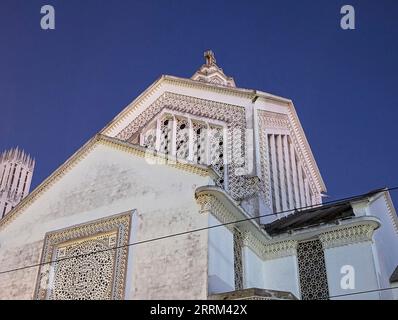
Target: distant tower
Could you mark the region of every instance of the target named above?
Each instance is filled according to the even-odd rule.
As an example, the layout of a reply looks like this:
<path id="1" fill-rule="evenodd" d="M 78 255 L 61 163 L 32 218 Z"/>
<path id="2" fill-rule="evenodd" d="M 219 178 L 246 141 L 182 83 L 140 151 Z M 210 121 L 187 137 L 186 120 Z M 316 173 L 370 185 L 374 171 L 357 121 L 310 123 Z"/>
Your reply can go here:
<path id="1" fill-rule="evenodd" d="M 0 156 L 0 218 L 2 218 L 18 204 L 29 192 L 32 177 L 35 164 L 35 160 L 23 151 L 17 148 L 3 152 Z"/>

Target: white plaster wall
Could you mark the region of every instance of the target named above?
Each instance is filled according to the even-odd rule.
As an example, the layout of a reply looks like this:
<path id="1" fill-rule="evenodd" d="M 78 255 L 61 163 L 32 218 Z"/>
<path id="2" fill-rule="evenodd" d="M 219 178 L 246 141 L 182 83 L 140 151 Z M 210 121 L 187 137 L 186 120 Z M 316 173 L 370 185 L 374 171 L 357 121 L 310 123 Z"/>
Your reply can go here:
<path id="1" fill-rule="evenodd" d="M 209 262 L 208 272 L 209 286 L 209 295 L 212 294 L 235 291 L 234 266 L 234 258 L 233 235 L 226 227 L 222 226 L 221 227 L 213 228 L 208 231 L 208 242 L 209 246 L 208 250 Z M 219 225 L 220 223 L 211 213 L 209 216 L 209 226 Z"/>
<path id="2" fill-rule="evenodd" d="M 343 246 L 327 249 L 324 251 L 329 289 L 329 295 L 334 296 L 377 289 L 378 288 L 378 284 L 375 265 L 373 257 L 372 247 L 372 243 L 370 241 Z M 341 280 L 345 274 L 341 274 L 341 268 L 346 265 L 349 265 L 353 267 L 355 272 L 355 289 L 341 289 Z M 374 299 L 379 299 L 379 293 L 367 293 L 335 298 L 331 299 L 351 300 Z"/>
<path id="3" fill-rule="evenodd" d="M 390 290 L 392 291 L 392 297 L 394 300 L 398 300 L 398 282 L 395 282 L 391 284 L 391 287 L 395 289 Z"/>
<path id="4" fill-rule="evenodd" d="M 389 214 L 384 195 L 370 204 L 367 210 L 367 215 L 377 216 L 381 222 L 381 227 L 375 231 L 374 238 L 374 253 L 377 266 L 380 288 L 389 288 L 390 284 L 389 279 L 395 269 L 398 265 L 398 235 L 394 227 L 394 222 Z M 393 299 L 393 291 L 382 291 L 381 294 L 382 299 Z"/>
<path id="5" fill-rule="evenodd" d="M 197 205 L 194 198 L 194 190 L 199 186 L 208 184 L 208 177 L 204 177 L 165 165 L 150 165 L 141 157 L 103 145 L 97 145 L 94 150 L 38 198 L 19 216 L 10 224 L 0 231 L 0 269 L 5 270 L 39 262 L 44 237 L 46 232 L 57 230 L 135 209 L 137 210 L 133 228 L 136 233 L 132 238 L 137 241 L 146 240 L 188 230 L 207 226 L 208 222 L 207 217 L 199 214 Z M 207 299 L 207 231 L 132 247 L 130 251 L 127 299 Z M 0 299 L 32 298 L 38 269 L 33 268 L 23 271 L 0 275 Z"/>
<path id="6" fill-rule="evenodd" d="M 266 289 L 264 281 L 264 275 L 263 260 L 259 257 L 248 247 L 244 247 L 243 250 L 244 277 L 244 288 L 261 288 Z"/>
<path id="7" fill-rule="evenodd" d="M 266 260 L 264 263 L 264 288 L 269 289 L 290 292 L 298 298 L 300 298 L 299 279 L 298 267 L 297 260 L 297 256 L 289 256 L 270 260 Z"/>

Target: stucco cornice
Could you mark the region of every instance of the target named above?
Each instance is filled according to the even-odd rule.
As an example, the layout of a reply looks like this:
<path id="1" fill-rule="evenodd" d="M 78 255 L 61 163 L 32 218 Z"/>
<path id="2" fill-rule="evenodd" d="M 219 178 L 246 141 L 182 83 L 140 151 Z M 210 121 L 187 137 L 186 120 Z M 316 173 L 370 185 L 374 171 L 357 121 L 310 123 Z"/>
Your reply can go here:
<path id="1" fill-rule="evenodd" d="M 230 87 L 197 81 L 195 80 L 166 75 L 162 75 L 126 107 L 109 123 L 99 132 L 102 134 L 107 135 L 111 135 L 120 124 L 130 116 L 154 95 L 158 93 L 161 88 L 168 84 L 188 88 L 200 89 L 203 90 L 227 95 L 236 97 L 245 98 L 251 101 L 256 97 L 260 97 L 267 100 L 281 103 L 285 105 L 290 103 L 292 100 L 287 99 L 260 91 L 248 89 Z"/>
<path id="2" fill-rule="evenodd" d="M 394 229 L 397 234 L 398 234 L 398 218 L 397 213 L 393 204 L 390 193 L 387 188 L 385 188 L 379 193 L 369 198 L 369 201 L 372 202 L 376 201 L 377 199 L 382 198 L 386 205 L 388 212 L 388 214 L 391 220 Z"/>
<path id="3" fill-rule="evenodd" d="M 325 246 L 328 247 L 344 245 L 365 241 L 372 241 L 373 232 L 380 227 L 381 223 L 377 217 L 371 216 L 362 216 L 349 219 L 341 220 L 328 224 L 289 231 L 289 232 L 273 237 L 274 242 L 292 240 L 300 242 L 310 240 L 315 238 L 319 238 L 325 242 Z"/>
<path id="4" fill-rule="evenodd" d="M 289 239 L 278 241 L 274 241 L 258 224 L 255 219 L 249 215 L 223 190 L 217 187 L 211 186 L 204 186 L 198 188 L 195 193 L 196 200 L 200 206 L 200 212 L 203 214 L 212 214 L 232 232 L 235 227 L 242 233 L 243 239 L 243 244 L 248 247 L 260 257 L 264 260 L 276 259 L 296 254 L 297 245 L 298 241 Z"/>
<path id="5" fill-rule="evenodd" d="M 374 230 L 374 226 L 370 224 L 362 224 L 364 225 L 349 226 L 321 234 L 319 238 L 322 243 L 323 248 L 326 249 L 352 244 L 360 242 L 372 241 L 373 234 Z"/>

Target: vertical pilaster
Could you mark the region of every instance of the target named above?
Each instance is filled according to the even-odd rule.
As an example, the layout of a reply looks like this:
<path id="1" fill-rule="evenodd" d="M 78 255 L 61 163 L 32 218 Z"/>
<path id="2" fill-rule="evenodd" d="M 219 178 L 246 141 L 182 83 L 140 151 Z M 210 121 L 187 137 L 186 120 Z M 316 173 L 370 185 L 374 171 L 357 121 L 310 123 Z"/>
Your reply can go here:
<path id="1" fill-rule="evenodd" d="M 278 161 L 279 175 L 279 179 L 281 194 L 282 209 L 283 211 L 288 210 L 287 201 L 287 191 L 285 181 L 285 172 L 283 160 L 283 152 L 282 139 L 282 135 L 277 135 L 277 149 Z"/>
<path id="2" fill-rule="evenodd" d="M 188 119 L 189 137 L 188 146 L 189 150 L 188 161 L 193 161 L 194 157 L 194 137 L 193 126 L 191 118 L 188 117 Z"/>
<path id="3" fill-rule="evenodd" d="M 291 166 L 289 154 L 289 147 L 288 138 L 285 134 L 283 137 L 284 152 L 284 156 L 285 160 L 287 181 L 288 191 L 289 205 L 290 203 L 289 209 L 293 209 L 294 207 L 294 188 L 292 178 Z"/>
<path id="4" fill-rule="evenodd" d="M 306 205 L 305 193 L 304 180 L 301 163 L 299 160 L 297 164 L 298 174 L 299 185 L 300 195 L 300 207 L 305 207 Z"/>
<path id="5" fill-rule="evenodd" d="M 159 152 L 160 151 L 161 139 L 161 121 L 162 120 L 158 119 L 156 121 L 156 137 L 155 150 Z"/>
<path id="6" fill-rule="evenodd" d="M 177 127 L 177 120 L 175 116 L 173 114 L 172 121 L 171 139 L 171 152 L 169 160 L 171 159 L 175 159 L 176 157 L 176 145 Z"/>
<path id="7" fill-rule="evenodd" d="M 270 135 L 270 142 L 271 160 L 272 164 L 273 180 L 273 188 L 275 197 L 275 202 L 274 206 L 277 212 L 282 210 L 280 203 L 279 185 L 278 180 L 278 172 L 277 163 L 276 148 L 275 135 Z"/>
<path id="8" fill-rule="evenodd" d="M 300 195 L 299 191 L 298 172 L 296 160 L 295 151 L 294 145 L 290 143 L 290 157 L 292 165 L 293 185 L 295 201 L 295 208 L 300 207 Z"/>
<path id="9" fill-rule="evenodd" d="M 306 199 L 306 206 L 308 206 L 312 205 L 311 200 L 309 189 L 308 179 L 306 177 L 304 180 L 305 191 Z"/>

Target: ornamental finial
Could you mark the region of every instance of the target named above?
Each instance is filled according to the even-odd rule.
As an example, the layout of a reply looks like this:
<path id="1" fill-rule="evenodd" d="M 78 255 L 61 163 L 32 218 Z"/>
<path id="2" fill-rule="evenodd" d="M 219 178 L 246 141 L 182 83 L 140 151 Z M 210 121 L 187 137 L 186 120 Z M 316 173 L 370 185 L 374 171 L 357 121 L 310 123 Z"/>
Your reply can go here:
<path id="1" fill-rule="evenodd" d="M 209 50 L 204 53 L 204 56 L 206 60 L 206 65 L 210 66 L 212 65 L 216 65 L 216 61 L 215 56 L 213 52 L 214 51 Z"/>

